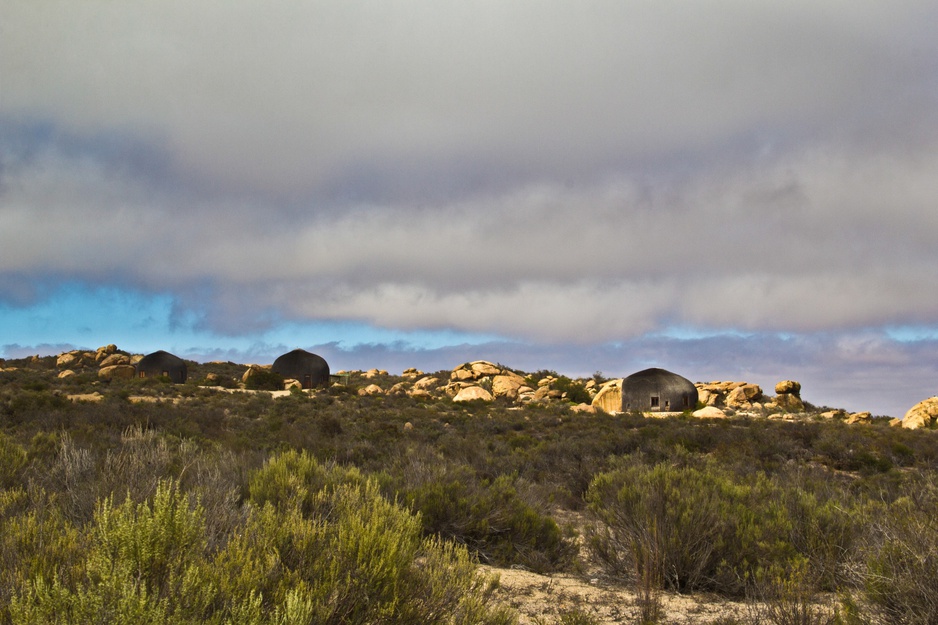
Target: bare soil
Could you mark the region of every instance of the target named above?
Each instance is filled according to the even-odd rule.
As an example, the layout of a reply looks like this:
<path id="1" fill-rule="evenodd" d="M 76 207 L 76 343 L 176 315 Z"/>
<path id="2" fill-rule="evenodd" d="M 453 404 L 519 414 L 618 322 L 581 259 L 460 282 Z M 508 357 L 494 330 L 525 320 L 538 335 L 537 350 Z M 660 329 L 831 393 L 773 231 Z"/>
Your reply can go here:
<path id="1" fill-rule="evenodd" d="M 564 613 L 577 612 L 587 615 L 600 624 L 639 623 L 640 609 L 633 590 L 598 577 L 580 576 L 565 574 L 540 575 L 526 570 L 483 567 L 485 571 L 500 574 L 499 594 L 501 599 L 520 613 L 521 625 L 546 625 L 560 622 L 560 618 Z M 708 624 L 723 618 L 745 618 L 748 614 L 746 604 L 726 601 L 718 597 L 703 595 L 689 596 L 663 592 L 660 596 L 662 621 L 672 625 L 689 624 Z"/>

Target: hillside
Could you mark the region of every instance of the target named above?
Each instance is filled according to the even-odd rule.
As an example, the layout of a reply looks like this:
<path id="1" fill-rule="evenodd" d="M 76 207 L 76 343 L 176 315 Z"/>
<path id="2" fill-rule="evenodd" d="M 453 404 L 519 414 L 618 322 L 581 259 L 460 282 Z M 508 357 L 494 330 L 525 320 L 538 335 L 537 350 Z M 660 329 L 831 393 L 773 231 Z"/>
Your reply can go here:
<path id="1" fill-rule="evenodd" d="M 799 412 L 780 409 L 777 396 L 749 394 L 747 408 L 726 405 L 738 383 L 712 402 L 721 416 L 610 414 L 592 404 L 615 380 L 572 380 L 548 371 L 526 373 L 490 363 L 470 363 L 440 372 L 344 371 L 329 388 L 281 390 L 283 382 L 240 363 L 190 363 L 187 383 L 101 374 L 133 357 L 114 348 L 109 352 L 0 362 L 0 622 L 35 622 L 58 610 L 88 623 L 111 609 L 150 615 L 152 622 L 222 622 L 240 614 L 245 622 L 375 622 L 393 616 L 394 622 L 673 623 L 825 622 L 836 608 L 843 622 L 934 622 L 938 615 L 938 530 L 932 516 L 938 500 L 938 442 L 932 429 L 898 429 L 882 419 L 863 419 L 803 402 Z M 156 538 L 157 518 L 184 539 L 185 553 Z M 501 587 L 489 586 L 484 575 L 501 572 Z M 130 544 L 146 545 L 147 561 Z M 485 566 L 475 574 L 469 558 Z M 803 620 L 784 620 L 797 611 Z"/>

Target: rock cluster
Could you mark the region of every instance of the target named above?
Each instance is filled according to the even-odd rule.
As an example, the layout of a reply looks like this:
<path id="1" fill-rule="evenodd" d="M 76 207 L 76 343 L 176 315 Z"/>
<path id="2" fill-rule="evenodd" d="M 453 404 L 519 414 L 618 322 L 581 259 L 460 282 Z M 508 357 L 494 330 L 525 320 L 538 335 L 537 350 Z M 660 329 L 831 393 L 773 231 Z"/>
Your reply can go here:
<path id="1" fill-rule="evenodd" d="M 401 377 L 405 379 L 384 390 L 377 384 L 373 383 L 360 390 L 360 394 L 374 395 L 383 394 L 399 396 L 404 395 L 416 398 L 448 397 L 457 402 L 472 401 L 493 401 L 499 398 L 516 403 L 563 401 L 567 399 L 566 392 L 554 387 L 558 379 L 549 375 L 539 380 L 537 384 L 530 383 L 519 373 L 484 360 L 479 360 L 462 364 L 452 370 L 447 379 L 425 373 L 414 368 L 405 369 Z M 371 370 L 366 372 L 352 372 L 369 380 L 380 374 L 387 375 L 386 371 Z M 595 392 L 596 382 L 590 379 L 585 385 L 588 391 Z M 583 404 L 578 407 L 579 412 L 595 412 L 591 406 Z"/>
<path id="2" fill-rule="evenodd" d="M 765 396 L 760 386 L 746 382 L 716 381 L 695 384 L 698 390 L 698 400 L 709 407 L 726 408 L 736 411 L 760 413 L 804 413 L 805 407 L 800 397 L 801 383 L 790 380 L 784 380 L 775 385 L 775 390 L 777 394 L 774 398 Z"/>
<path id="3" fill-rule="evenodd" d="M 109 379 L 128 379 L 133 378 L 136 372 L 134 364 L 141 356 L 132 356 L 119 350 L 116 345 L 110 344 L 98 348 L 95 352 L 76 350 L 60 354 L 56 360 L 56 366 L 60 371 L 57 377 L 64 378 L 75 375 L 78 370 L 97 369 L 99 377 Z"/>
<path id="4" fill-rule="evenodd" d="M 901 427 L 908 429 L 915 429 L 927 427 L 933 424 L 938 416 L 938 396 L 934 396 L 920 402 L 911 408 L 905 415 L 901 423 Z"/>

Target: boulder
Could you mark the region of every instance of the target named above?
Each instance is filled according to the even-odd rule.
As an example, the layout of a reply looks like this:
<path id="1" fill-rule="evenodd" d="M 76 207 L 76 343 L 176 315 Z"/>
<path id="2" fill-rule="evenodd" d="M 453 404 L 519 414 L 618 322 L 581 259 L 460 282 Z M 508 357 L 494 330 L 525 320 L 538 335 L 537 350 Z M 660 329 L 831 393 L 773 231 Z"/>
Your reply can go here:
<path id="1" fill-rule="evenodd" d="M 453 402 L 461 402 L 479 400 L 490 402 L 494 400 L 494 398 L 490 392 L 479 386 L 470 386 L 460 390 L 453 398 Z"/>
<path id="2" fill-rule="evenodd" d="M 131 364 L 130 357 L 124 354 L 114 353 L 104 358 L 100 363 L 100 367 L 105 367 L 117 365 Z"/>
<path id="3" fill-rule="evenodd" d="M 302 383 L 295 379 L 285 379 L 284 382 L 284 390 L 291 390 L 295 388 L 302 390 Z"/>
<path id="4" fill-rule="evenodd" d="M 426 377 L 418 380 L 414 383 L 413 388 L 416 390 L 420 390 L 427 391 L 438 386 L 439 386 L 440 382 L 438 378 L 434 377 Z"/>
<path id="5" fill-rule="evenodd" d="M 707 388 L 702 389 L 698 388 L 698 401 L 708 406 L 715 406 L 719 399 L 720 395 L 713 391 L 706 389 Z"/>
<path id="6" fill-rule="evenodd" d="M 908 429 L 916 429 L 930 426 L 938 416 L 938 395 L 920 402 L 911 408 L 906 414 L 902 420 L 902 427 Z"/>
<path id="7" fill-rule="evenodd" d="M 107 357 L 116 353 L 117 351 L 117 346 L 113 344 L 109 344 L 98 348 L 93 356 L 95 361 L 99 363 L 103 362 Z"/>
<path id="8" fill-rule="evenodd" d="M 518 395 L 518 389 L 524 385 L 524 380 L 520 375 L 510 372 L 504 374 L 496 375 L 492 380 L 492 392 L 495 397 L 500 397 L 504 396 L 514 400 Z"/>
<path id="9" fill-rule="evenodd" d="M 457 369 L 451 372 L 451 380 L 456 381 L 467 381 L 475 379 L 474 373 L 469 369 Z"/>
<path id="10" fill-rule="evenodd" d="M 371 384 L 363 388 L 359 389 L 358 394 L 361 396 L 371 396 L 383 394 L 384 390 L 379 386 L 375 384 Z"/>
<path id="11" fill-rule="evenodd" d="M 68 399 L 73 402 L 98 402 L 103 400 L 105 396 L 96 391 L 89 394 L 73 394 L 67 395 Z"/>
<path id="12" fill-rule="evenodd" d="M 727 415 L 721 410 L 714 406 L 707 406 L 693 412 L 691 416 L 698 418 L 726 418 Z"/>
<path id="13" fill-rule="evenodd" d="M 61 379 L 67 378 L 76 375 L 75 371 L 71 369 L 65 369 L 59 373 L 57 377 Z"/>
<path id="14" fill-rule="evenodd" d="M 74 351 L 72 352 L 64 353 L 57 357 L 56 366 L 59 368 L 69 368 L 76 367 L 81 365 L 82 356 L 81 352 Z"/>
<path id="15" fill-rule="evenodd" d="M 622 379 L 616 379 L 604 383 L 596 394 L 591 403 L 592 406 L 609 414 L 621 412 L 622 408 L 622 399 L 621 395 Z"/>
<path id="16" fill-rule="evenodd" d="M 470 368 L 475 374 L 477 378 L 499 375 L 502 370 L 492 363 L 485 361 L 476 361 L 471 363 L 470 364 Z"/>
<path id="17" fill-rule="evenodd" d="M 867 424 L 871 423 L 871 418 L 872 416 L 870 412 L 860 412 L 856 413 L 853 413 L 848 416 L 845 422 L 848 424 Z"/>
<path id="18" fill-rule="evenodd" d="M 392 396 L 407 395 L 409 388 L 409 384 L 406 382 L 400 382 L 395 384 L 389 388 L 387 394 Z"/>
<path id="19" fill-rule="evenodd" d="M 242 382 L 246 383 L 252 377 L 258 373 L 269 369 L 269 367 L 253 364 L 249 364 L 247 369 L 242 376 Z"/>
<path id="20" fill-rule="evenodd" d="M 136 369 L 133 365 L 125 364 L 118 365 L 108 366 L 99 369 L 98 373 L 99 377 L 109 379 L 131 379 L 135 377 L 136 373 Z"/>
<path id="21" fill-rule="evenodd" d="M 847 414 L 844 410 L 840 409 L 836 409 L 830 411 L 822 412 L 819 416 L 826 419 L 842 419 L 846 418 Z"/>
<path id="22" fill-rule="evenodd" d="M 571 411 L 575 413 L 584 413 L 593 414 L 598 410 L 591 405 L 585 403 L 581 403 L 571 407 Z"/>
<path id="23" fill-rule="evenodd" d="M 775 394 L 790 394 L 800 398 L 801 385 L 799 382 L 790 380 L 785 380 L 777 383 L 775 387 Z"/>
<path id="24" fill-rule="evenodd" d="M 428 399 L 432 397 L 431 393 L 425 389 L 413 388 L 408 393 L 409 396 L 413 398 L 424 399 Z"/>
<path id="25" fill-rule="evenodd" d="M 804 405 L 801 399 L 794 393 L 779 393 L 774 400 L 777 407 L 778 407 L 785 411 L 795 413 L 804 411 Z"/>
<path id="26" fill-rule="evenodd" d="M 758 385 L 745 383 L 737 383 L 727 394 L 724 401 L 726 406 L 737 409 L 750 409 L 752 406 L 752 401 L 760 399 L 762 395 L 762 390 Z"/>

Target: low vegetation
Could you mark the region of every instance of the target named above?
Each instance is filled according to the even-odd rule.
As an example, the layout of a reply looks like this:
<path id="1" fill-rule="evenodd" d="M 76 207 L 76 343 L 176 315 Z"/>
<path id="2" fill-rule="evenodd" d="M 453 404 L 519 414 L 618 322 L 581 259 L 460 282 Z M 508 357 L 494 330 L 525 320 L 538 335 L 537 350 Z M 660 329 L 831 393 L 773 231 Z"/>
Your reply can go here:
<path id="1" fill-rule="evenodd" d="M 517 405 L 357 394 L 357 388 L 373 381 L 352 375 L 347 385 L 310 393 L 230 392 L 237 365 L 192 365 L 189 384 L 177 385 L 158 379 L 105 381 L 85 372 L 60 380 L 48 360 L 7 362 L 0 374 L 0 623 L 513 623 L 519 617 L 497 599 L 497 579 L 478 573 L 477 563 L 546 573 L 589 574 L 636 589 L 631 622 L 663 622 L 661 592 L 702 594 L 750 604 L 750 615 L 732 622 L 807 623 L 937 623 L 938 606 L 938 443 L 932 430 L 908 431 L 878 423 L 855 425 L 809 417 L 795 422 L 742 418 L 709 421 L 683 417 L 647 419 L 639 415 L 576 414 L 564 403 Z M 556 623 L 595 622 L 584 611 L 558 611 Z M 570 380 L 567 394 L 580 401 L 583 382 Z"/>

